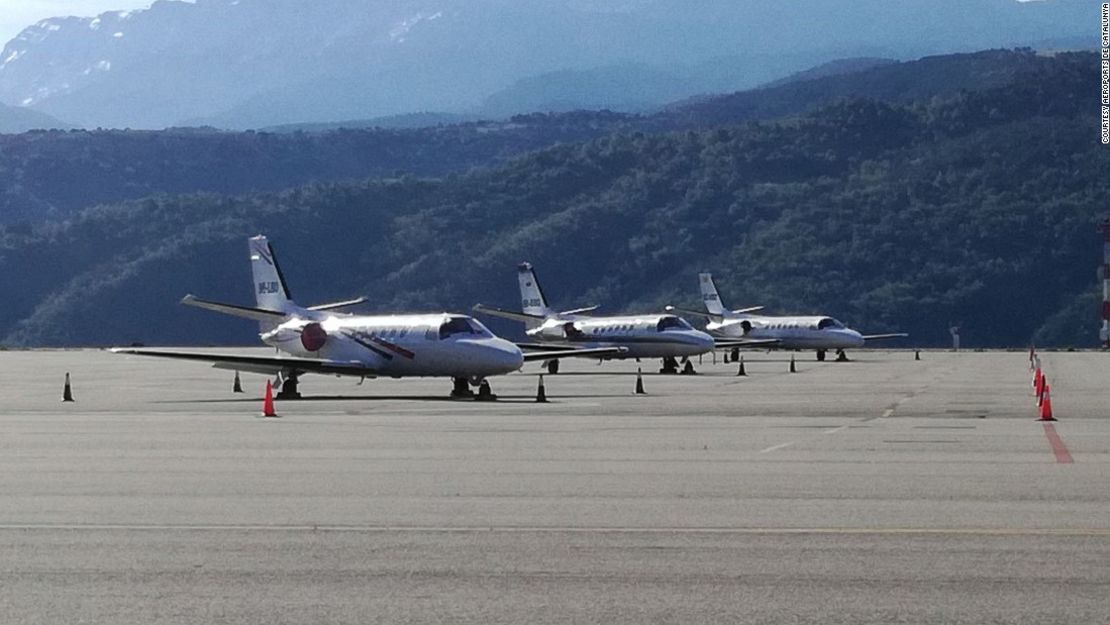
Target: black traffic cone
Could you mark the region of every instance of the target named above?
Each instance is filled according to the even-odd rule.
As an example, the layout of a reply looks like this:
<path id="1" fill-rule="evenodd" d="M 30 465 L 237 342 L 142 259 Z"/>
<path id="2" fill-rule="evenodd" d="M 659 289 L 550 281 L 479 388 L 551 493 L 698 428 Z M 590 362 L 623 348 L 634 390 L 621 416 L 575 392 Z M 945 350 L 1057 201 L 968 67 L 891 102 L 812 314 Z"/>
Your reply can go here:
<path id="1" fill-rule="evenodd" d="M 641 368 L 638 368 L 635 389 L 635 394 L 646 394 L 643 383 L 642 378 L 642 372 Z"/>
<path id="2" fill-rule="evenodd" d="M 794 373 L 796 373 L 797 369 L 796 370 L 795 358 L 793 354 L 791 354 L 791 357 L 789 367 L 789 372 Z"/>
<path id="3" fill-rule="evenodd" d="M 68 372 L 65 374 L 65 378 L 63 392 L 63 402 L 75 402 L 71 388 L 70 375 Z"/>
<path id="4" fill-rule="evenodd" d="M 242 393 L 244 392 L 241 385 L 240 376 L 238 371 L 236 370 L 233 385 L 233 393 Z"/>
<path id="5" fill-rule="evenodd" d="M 540 373 L 539 378 L 537 392 L 535 401 L 538 403 L 547 403 L 543 375 Z"/>
<path id="6" fill-rule="evenodd" d="M 738 370 L 736 376 L 746 376 L 745 364 L 744 361 L 743 356 L 740 357 Z"/>

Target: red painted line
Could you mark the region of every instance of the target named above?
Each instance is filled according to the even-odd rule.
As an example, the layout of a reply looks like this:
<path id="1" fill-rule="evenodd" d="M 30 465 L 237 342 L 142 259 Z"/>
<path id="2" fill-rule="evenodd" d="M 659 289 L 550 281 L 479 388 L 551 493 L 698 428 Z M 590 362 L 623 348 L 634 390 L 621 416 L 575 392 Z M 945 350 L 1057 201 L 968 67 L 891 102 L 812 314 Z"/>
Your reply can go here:
<path id="1" fill-rule="evenodd" d="M 1073 459 L 1064 443 L 1056 431 L 1054 425 L 1049 423 L 1043 424 L 1045 434 L 1054 453 L 1057 463 L 1066 464 L 1070 464 L 1075 463 Z"/>

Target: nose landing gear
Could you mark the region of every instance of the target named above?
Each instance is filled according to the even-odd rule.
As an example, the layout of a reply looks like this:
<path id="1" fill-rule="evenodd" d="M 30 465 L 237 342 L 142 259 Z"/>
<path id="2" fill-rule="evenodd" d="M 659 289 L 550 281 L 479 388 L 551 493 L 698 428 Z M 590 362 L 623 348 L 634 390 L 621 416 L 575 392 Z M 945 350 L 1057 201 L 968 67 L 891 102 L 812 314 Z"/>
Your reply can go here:
<path id="1" fill-rule="evenodd" d="M 475 394 L 470 390 L 467 378 L 453 378 L 453 388 L 449 397 L 456 398 L 472 398 Z"/>

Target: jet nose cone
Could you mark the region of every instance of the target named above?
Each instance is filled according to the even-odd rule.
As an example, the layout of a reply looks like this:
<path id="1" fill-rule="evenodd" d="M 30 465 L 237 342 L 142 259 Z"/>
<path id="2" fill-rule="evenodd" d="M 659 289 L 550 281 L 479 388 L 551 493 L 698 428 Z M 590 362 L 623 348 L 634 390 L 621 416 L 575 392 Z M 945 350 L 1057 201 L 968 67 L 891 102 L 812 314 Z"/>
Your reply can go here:
<path id="1" fill-rule="evenodd" d="M 859 348 L 864 346 L 866 342 L 861 333 L 857 331 L 853 330 L 848 330 L 849 336 L 853 343 L 855 347 Z"/>
<path id="2" fill-rule="evenodd" d="M 500 338 L 496 338 L 490 343 L 488 352 L 486 356 L 491 364 L 496 368 L 498 373 L 508 373 L 520 369 L 524 363 L 522 350 L 511 342 Z"/>
<path id="3" fill-rule="evenodd" d="M 695 331 L 694 337 L 696 345 L 700 348 L 705 351 L 711 350 L 715 344 L 713 337 L 706 333 L 701 331 Z"/>

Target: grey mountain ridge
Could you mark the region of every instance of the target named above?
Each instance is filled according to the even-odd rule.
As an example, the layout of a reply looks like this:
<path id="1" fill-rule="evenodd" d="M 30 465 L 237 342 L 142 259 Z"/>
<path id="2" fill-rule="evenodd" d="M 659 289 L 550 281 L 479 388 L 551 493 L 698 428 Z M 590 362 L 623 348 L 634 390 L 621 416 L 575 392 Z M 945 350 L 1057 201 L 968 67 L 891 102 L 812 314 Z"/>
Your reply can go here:
<path id="1" fill-rule="evenodd" d="M 195 4 L 160 0 L 144 11 L 106 13 L 94 18 L 53 18 L 27 28 L 0 52 L 0 102 L 33 109 L 81 126 L 157 128 L 185 123 L 240 128 L 374 118 L 424 111 L 464 114 L 506 113 L 586 107 L 647 108 L 696 94 L 744 89 L 833 58 L 873 56 L 903 59 L 937 53 L 1022 45 L 1039 41 L 1088 41 L 1094 46 L 1088 1 L 1067 0 L 1021 3 L 1011 0 L 907 0 L 893 4 L 885 0 L 773 2 L 750 0 L 706 0 L 695 5 L 677 0 L 612 1 L 524 0 L 198 0 Z M 615 98 L 622 89 L 613 68 L 634 68 L 643 82 L 626 98 Z M 559 80 L 564 88 L 553 94 L 544 81 Z M 783 59 L 779 66 L 768 69 L 768 59 Z"/>

